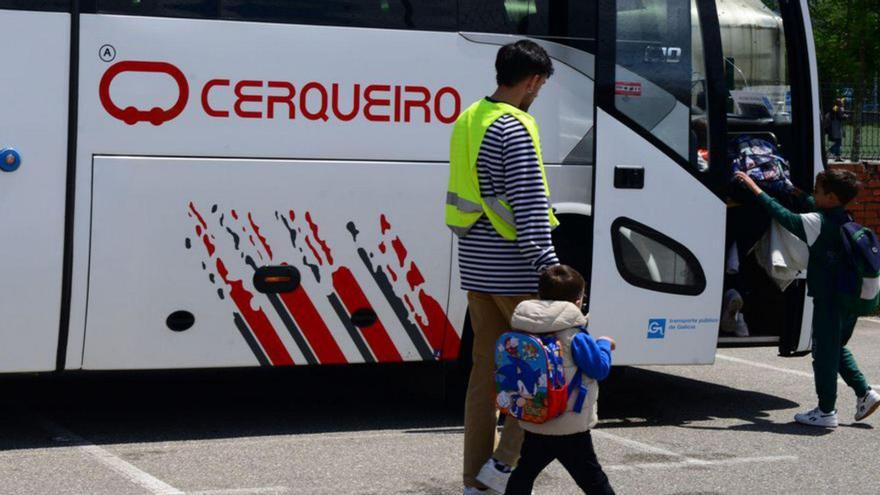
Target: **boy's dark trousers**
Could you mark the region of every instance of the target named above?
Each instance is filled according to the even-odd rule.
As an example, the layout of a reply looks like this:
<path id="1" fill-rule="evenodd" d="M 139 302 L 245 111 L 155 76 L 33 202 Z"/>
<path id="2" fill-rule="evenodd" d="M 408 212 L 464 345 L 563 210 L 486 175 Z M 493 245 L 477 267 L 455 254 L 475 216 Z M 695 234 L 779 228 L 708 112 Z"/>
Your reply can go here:
<path id="1" fill-rule="evenodd" d="M 863 397 L 869 389 L 866 379 L 859 369 L 851 352 L 845 347 L 852 335 L 857 321 L 857 317 L 846 313 L 833 298 L 814 299 L 813 330 L 813 363 L 815 384 L 821 411 L 828 413 L 834 410 L 837 396 L 837 375 L 840 374 L 846 384 L 853 389 L 858 397 Z"/>
<path id="2" fill-rule="evenodd" d="M 589 431 L 568 435 L 558 436 L 537 434 L 526 431 L 519 462 L 509 479 L 505 493 L 506 495 L 531 494 L 534 482 L 539 473 L 554 460 L 558 459 L 582 490 L 589 495 L 614 495 L 614 492 L 596 457 Z"/>

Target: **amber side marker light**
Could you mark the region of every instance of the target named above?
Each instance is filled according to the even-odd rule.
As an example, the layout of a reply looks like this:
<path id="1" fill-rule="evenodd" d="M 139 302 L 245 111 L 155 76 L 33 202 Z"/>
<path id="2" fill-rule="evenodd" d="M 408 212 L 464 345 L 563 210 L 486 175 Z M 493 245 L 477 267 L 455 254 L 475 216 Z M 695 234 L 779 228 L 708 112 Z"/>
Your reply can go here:
<path id="1" fill-rule="evenodd" d="M 275 266 L 263 266 L 257 269 L 253 277 L 253 285 L 260 293 L 273 294 L 291 292 L 295 290 L 299 287 L 301 279 L 300 272 L 294 267 L 285 265 Z"/>

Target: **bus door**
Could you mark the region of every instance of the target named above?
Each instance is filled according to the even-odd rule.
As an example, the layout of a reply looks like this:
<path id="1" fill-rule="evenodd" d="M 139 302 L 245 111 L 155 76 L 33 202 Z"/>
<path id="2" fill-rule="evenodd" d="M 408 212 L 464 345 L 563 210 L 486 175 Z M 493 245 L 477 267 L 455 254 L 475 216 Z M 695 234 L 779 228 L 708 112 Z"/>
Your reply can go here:
<path id="1" fill-rule="evenodd" d="M 725 98 L 726 132 L 730 140 L 746 135 L 772 142 L 791 166 L 791 181 L 802 190 L 812 191 L 814 175 L 823 169 L 821 160 L 816 65 L 806 2 L 773 0 L 742 2 L 727 0 L 715 0 L 720 28 L 726 92 Z M 795 356 L 809 353 L 811 346 L 812 301 L 806 297 L 806 279 L 797 279 L 784 288 L 778 286 L 760 270 L 755 270 L 755 260 L 746 258 L 740 274 L 741 282 L 750 288 L 744 299 L 744 311 L 749 329 L 749 337 L 745 338 L 727 335 L 719 339 L 719 346 L 766 345 L 778 343 L 780 356 Z M 763 214 L 762 209 L 756 205 L 742 204 L 728 209 L 728 229 L 738 231 L 742 225 L 752 223 L 756 213 Z M 789 206 L 801 213 L 805 211 L 794 200 Z"/>
<path id="2" fill-rule="evenodd" d="M 0 372 L 46 371 L 55 369 L 61 300 L 65 211 L 65 183 L 67 160 L 69 63 L 70 59 L 70 16 L 63 2 L 37 2 L 41 7 L 60 11 L 28 11 L 7 9 L 31 3 L 0 0 L 0 51 L 4 66 L 0 74 L 0 152 L 0 231 L 3 237 L 0 252 L 0 276 L 4 289 L 0 299 Z"/>
<path id="3" fill-rule="evenodd" d="M 591 332 L 614 336 L 619 344 L 614 364 L 713 363 L 717 340 L 722 297 L 726 206 L 722 198 L 724 165 L 723 128 L 722 67 L 714 2 L 683 0 L 601 0 L 599 10 L 599 41 L 597 67 L 596 166 L 594 185 L 594 245 L 591 284 Z"/>

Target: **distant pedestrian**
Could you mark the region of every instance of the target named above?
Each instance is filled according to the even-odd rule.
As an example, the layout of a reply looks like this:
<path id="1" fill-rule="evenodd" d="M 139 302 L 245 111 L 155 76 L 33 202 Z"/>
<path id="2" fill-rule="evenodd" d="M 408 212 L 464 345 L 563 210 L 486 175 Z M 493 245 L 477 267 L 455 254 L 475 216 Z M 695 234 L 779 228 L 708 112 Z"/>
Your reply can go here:
<path id="1" fill-rule="evenodd" d="M 537 291 L 539 272 L 558 263 L 551 239 L 551 229 L 559 224 L 550 208 L 548 187 L 543 164 L 537 123 L 527 111 L 553 70 L 552 62 L 543 48 L 528 39 L 500 47 L 495 61 L 497 88 L 492 96 L 480 99 L 463 112 L 454 125 L 450 149 L 450 173 L 446 209 L 446 223 L 458 237 L 461 288 L 468 291 L 468 310 L 473 333 L 472 366 L 465 403 L 465 416 L 463 481 L 465 494 L 486 493 L 488 488 L 503 493 L 511 471 L 519 457 L 523 433 L 516 421 L 505 421 L 499 443 L 496 438 L 497 412 L 495 407 L 494 346 L 499 336 L 510 329 L 511 315 L 518 302 L 533 298 Z"/>
<path id="2" fill-rule="evenodd" d="M 824 115 L 824 125 L 828 138 L 832 143 L 829 151 L 835 161 L 841 161 L 841 149 L 844 136 L 844 123 L 846 116 L 844 109 L 844 101 L 838 97 L 835 101 L 831 110 Z"/>

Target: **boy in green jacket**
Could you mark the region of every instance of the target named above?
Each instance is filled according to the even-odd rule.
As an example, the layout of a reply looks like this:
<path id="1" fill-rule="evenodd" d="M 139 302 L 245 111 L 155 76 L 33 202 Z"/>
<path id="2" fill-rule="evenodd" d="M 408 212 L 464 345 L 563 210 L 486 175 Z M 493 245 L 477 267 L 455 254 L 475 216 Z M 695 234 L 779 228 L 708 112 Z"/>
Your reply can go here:
<path id="1" fill-rule="evenodd" d="M 801 214 L 792 213 L 768 195 L 745 173 L 737 172 L 736 178 L 758 196 L 759 203 L 786 229 L 805 242 L 809 248 L 807 275 L 808 295 L 814 299 L 813 327 L 813 369 L 819 404 L 817 408 L 795 415 L 795 420 L 802 424 L 831 428 L 838 426 L 838 415 L 835 406 L 837 395 L 837 373 L 854 390 L 858 398 L 855 420 L 861 421 L 880 408 L 880 394 L 871 389 L 851 353 L 845 346 L 852 335 L 858 318 L 846 311 L 836 295 L 833 277 L 845 255 L 839 226 L 846 221 L 844 207 L 858 195 L 861 185 L 854 173 L 844 170 L 827 170 L 817 176 L 814 195 L 806 199 L 816 212 Z"/>

